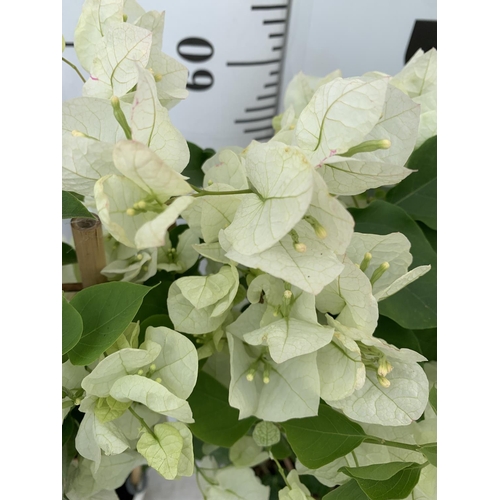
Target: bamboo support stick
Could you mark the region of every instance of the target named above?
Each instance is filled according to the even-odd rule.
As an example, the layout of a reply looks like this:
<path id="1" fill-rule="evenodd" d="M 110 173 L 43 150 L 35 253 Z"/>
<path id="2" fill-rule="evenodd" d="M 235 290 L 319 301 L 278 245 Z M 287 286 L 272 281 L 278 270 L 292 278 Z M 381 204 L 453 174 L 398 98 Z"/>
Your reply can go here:
<path id="1" fill-rule="evenodd" d="M 130 477 L 130 481 L 135 488 L 137 489 L 141 482 L 143 477 L 143 474 L 142 467 L 141 466 L 134 468 L 131 472 Z"/>
<path id="2" fill-rule="evenodd" d="M 82 281 L 83 288 L 93 285 L 106 282 L 106 277 L 101 274 L 101 270 L 106 266 L 106 262 L 101 223 L 99 219 L 81 218 L 73 218 L 71 221 L 71 226 L 74 239 L 76 253 Z"/>

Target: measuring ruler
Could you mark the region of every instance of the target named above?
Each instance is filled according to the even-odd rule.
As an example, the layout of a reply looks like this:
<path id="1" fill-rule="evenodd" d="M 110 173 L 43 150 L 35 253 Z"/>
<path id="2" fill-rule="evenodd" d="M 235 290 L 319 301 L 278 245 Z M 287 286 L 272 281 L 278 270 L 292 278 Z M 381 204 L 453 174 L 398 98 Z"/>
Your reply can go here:
<path id="1" fill-rule="evenodd" d="M 219 148 L 230 145 L 246 146 L 253 140 L 265 141 L 273 136 L 272 119 L 279 111 L 279 106 L 291 4 L 290 0 L 138 0 L 145 10 L 165 10 L 165 27 L 163 51 L 183 63 L 188 69 L 188 98 L 170 111 L 171 119 L 187 139 L 203 147 Z M 72 36 L 83 1 L 65 0 L 63 4 L 63 33 L 67 40 L 72 40 Z M 69 48 L 67 57 L 73 60 Z"/>

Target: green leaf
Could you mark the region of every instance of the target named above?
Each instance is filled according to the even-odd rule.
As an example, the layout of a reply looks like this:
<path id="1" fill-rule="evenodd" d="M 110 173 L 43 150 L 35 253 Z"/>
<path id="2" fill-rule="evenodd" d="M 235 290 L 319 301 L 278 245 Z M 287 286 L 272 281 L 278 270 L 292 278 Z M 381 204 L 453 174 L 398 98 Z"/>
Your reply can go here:
<path id="1" fill-rule="evenodd" d="M 423 223 L 419 221 L 417 221 L 417 223 L 421 229 L 434 250 L 436 253 L 437 251 L 437 231 L 430 228 L 426 225 Z"/>
<path id="2" fill-rule="evenodd" d="M 78 342 L 82 336 L 83 326 L 82 318 L 75 308 L 63 296 L 62 301 L 62 354 L 65 354 L 73 348 Z"/>
<path id="3" fill-rule="evenodd" d="M 146 329 L 151 326 L 154 327 L 164 326 L 168 328 L 173 329 L 174 327 L 168 315 L 166 314 L 157 314 L 149 317 L 140 323 L 140 333 L 141 337 L 138 338 L 141 340 L 144 338 Z"/>
<path id="4" fill-rule="evenodd" d="M 366 435 L 361 427 L 340 413 L 335 411 L 326 405 L 320 403 L 318 416 L 300 419 L 293 419 L 283 423 L 290 445 L 301 462 L 309 468 L 317 468 L 327 464 L 349 453 L 363 442 Z"/>
<path id="5" fill-rule="evenodd" d="M 416 220 L 422 221 L 431 228 L 437 230 L 437 136 L 429 139 L 420 146 L 410 157 L 406 166 L 410 169 L 417 171 L 398 184 L 387 193 L 386 200 L 402 208 Z"/>
<path id="6" fill-rule="evenodd" d="M 421 451 L 427 459 L 429 463 L 437 467 L 437 444 L 431 443 L 422 446 L 419 451 Z"/>
<path id="7" fill-rule="evenodd" d="M 405 499 L 411 492 L 418 482 L 422 468 L 422 464 L 410 462 L 391 462 L 389 463 L 372 465 L 360 467 L 342 467 L 339 471 L 355 479 L 361 488 L 371 500 L 386 500 Z"/>
<path id="8" fill-rule="evenodd" d="M 435 385 L 430 389 L 429 398 L 429 402 L 435 413 L 437 414 L 437 389 Z"/>
<path id="9" fill-rule="evenodd" d="M 95 216 L 89 212 L 85 206 L 74 196 L 70 193 L 66 191 L 62 191 L 62 219 L 67 219 L 75 217 L 90 218 L 95 219 Z"/>
<path id="10" fill-rule="evenodd" d="M 437 275 L 437 256 L 422 231 L 411 217 L 403 209 L 378 199 L 363 209 L 349 209 L 355 220 L 355 228 L 357 232 L 377 234 L 383 235 L 395 232 L 401 232 L 408 238 L 411 244 L 411 252 L 413 256 L 412 269 L 421 265 L 432 265 L 431 270 L 423 276 L 394 295 L 387 298 L 379 303 L 379 309 L 381 314 L 389 317 L 403 327 L 409 329 L 422 329 L 436 327 L 437 323 L 436 287 Z"/>
<path id="11" fill-rule="evenodd" d="M 73 418 L 70 414 L 63 422 L 62 427 L 62 446 L 64 447 L 68 442 L 71 436 L 74 434 L 76 435 L 76 431 L 75 427 L 77 427 Z"/>
<path id="12" fill-rule="evenodd" d="M 204 174 L 201 167 L 205 161 L 212 157 L 216 152 L 212 149 L 203 149 L 191 142 L 187 142 L 190 155 L 189 163 L 183 171 L 182 174 L 189 177 L 190 184 L 200 188 L 203 186 L 203 182 Z"/>
<path id="13" fill-rule="evenodd" d="M 77 454 L 75 446 L 75 439 L 78 428 L 74 421 L 71 428 L 71 432 L 65 440 L 65 434 L 64 425 L 63 423 L 62 457 L 62 470 L 63 488 L 67 483 L 68 479 L 68 473 L 71 463 Z M 72 417 L 68 417 L 65 422 L 70 419 L 73 421 Z M 65 431 L 68 432 L 68 426 Z M 68 423 L 66 426 L 72 425 Z"/>
<path id="14" fill-rule="evenodd" d="M 368 500 L 369 498 L 363 491 L 355 480 L 351 480 L 332 491 L 322 498 L 324 500 Z"/>
<path id="15" fill-rule="evenodd" d="M 429 328 L 431 329 L 415 330 L 414 332 L 418 339 L 421 347 L 422 353 L 429 361 L 433 360 L 437 360 L 437 328 Z"/>
<path id="16" fill-rule="evenodd" d="M 197 383 L 188 401 L 191 407 L 195 421 L 190 427 L 194 435 L 206 442 L 217 446 L 230 447 L 244 435 L 256 421 L 254 417 L 238 420 L 239 411 L 228 404 L 228 390 L 221 384 L 208 374 L 200 371 Z"/>
<path id="17" fill-rule="evenodd" d="M 399 348 L 407 348 L 422 354 L 422 350 L 417 336 L 413 330 L 406 330 L 390 319 L 384 316 L 380 316 L 378 320 L 378 324 L 373 336 L 386 340 L 389 343 Z"/>
<path id="18" fill-rule="evenodd" d="M 74 365 L 87 365 L 96 359 L 108 348 L 112 345 L 131 322 L 139 309 L 145 295 L 149 292 L 152 288 L 126 282 L 113 282 L 91 286 L 76 294 L 70 304 L 81 314 L 83 321 L 83 331 L 80 341 L 69 353 L 69 358 Z"/>
<path id="19" fill-rule="evenodd" d="M 281 435 L 281 439 L 278 443 L 271 447 L 271 451 L 273 455 L 276 459 L 281 460 L 285 458 L 290 457 L 293 453 L 284 435 Z"/>
<path id="20" fill-rule="evenodd" d="M 77 258 L 75 250 L 69 245 L 63 242 L 62 245 L 62 263 L 63 267 L 65 265 L 77 263 Z"/>
<path id="21" fill-rule="evenodd" d="M 164 271 L 161 271 L 144 283 L 147 286 L 152 287 L 147 295 L 144 299 L 133 321 L 144 321 L 154 315 L 164 314 L 167 315 L 168 311 L 166 303 L 166 298 L 168 294 L 168 290 L 173 282 L 173 275 Z"/>

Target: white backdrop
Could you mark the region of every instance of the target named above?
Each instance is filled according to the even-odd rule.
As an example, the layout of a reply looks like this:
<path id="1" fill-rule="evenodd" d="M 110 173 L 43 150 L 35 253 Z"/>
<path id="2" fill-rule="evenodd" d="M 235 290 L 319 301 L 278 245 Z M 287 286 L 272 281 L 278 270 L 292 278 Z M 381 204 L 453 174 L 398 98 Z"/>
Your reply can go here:
<path id="1" fill-rule="evenodd" d="M 171 111 L 171 118 L 187 139 L 205 147 L 220 147 L 234 144 L 245 146 L 253 138 L 264 140 L 272 134 L 271 117 L 281 110 L 279 104 L 287 84 L 298 71 L 320 76 L 338 68 L 342 70 L 344 76 L 355 76 L 374 69 L 395 75 L 403 66 L 407 45 L 416 19 L 436 20 L 436 0 L 138 0 L 146 10 L 166 10 L 164 43 L 163 48 L 166 53 L 180 60 L 190 71 L 189 81 L 193 82 L 193 74 L 201 70 L 194 82 L 208 86 L 203 90 L 191 89 L 189 98 Z M 63 35 L 71 42 L 83 0 L 63 0 Z M 81 95 L 81 81 L 71 68 L 63 67 L 63 100 Z M 181 42 L 193 37 L 204 40 L 192 46 Z M 64 55 L 73 62 L 77 62 L 72 48 L 68 48 Z M 191 61 L 190 54 L 207 55 L 204 61 Z M 286 48 L 284 42 L 286 29 L 288 33 Z M 183 58 L 178 51 L 179 42 L 181 52 L 188 57 Z"/>

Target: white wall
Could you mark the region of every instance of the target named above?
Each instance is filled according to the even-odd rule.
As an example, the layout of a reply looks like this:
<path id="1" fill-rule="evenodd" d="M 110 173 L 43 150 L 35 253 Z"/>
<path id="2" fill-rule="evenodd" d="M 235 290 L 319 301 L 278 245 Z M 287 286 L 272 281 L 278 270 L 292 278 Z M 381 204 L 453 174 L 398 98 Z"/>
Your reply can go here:
<path id="1" fill-rule="evenodd" d="M 284 78 L 287 82 L 299 71 L 318 76 L 326 74 L 335 69 L 341 69 L 344 77 L 355 76 L 374 70 L 395 74 L 402 68 L 407 47 L 416 19 L 436 20 L 437 0 L 293 0 L 287 58 Z"/>

